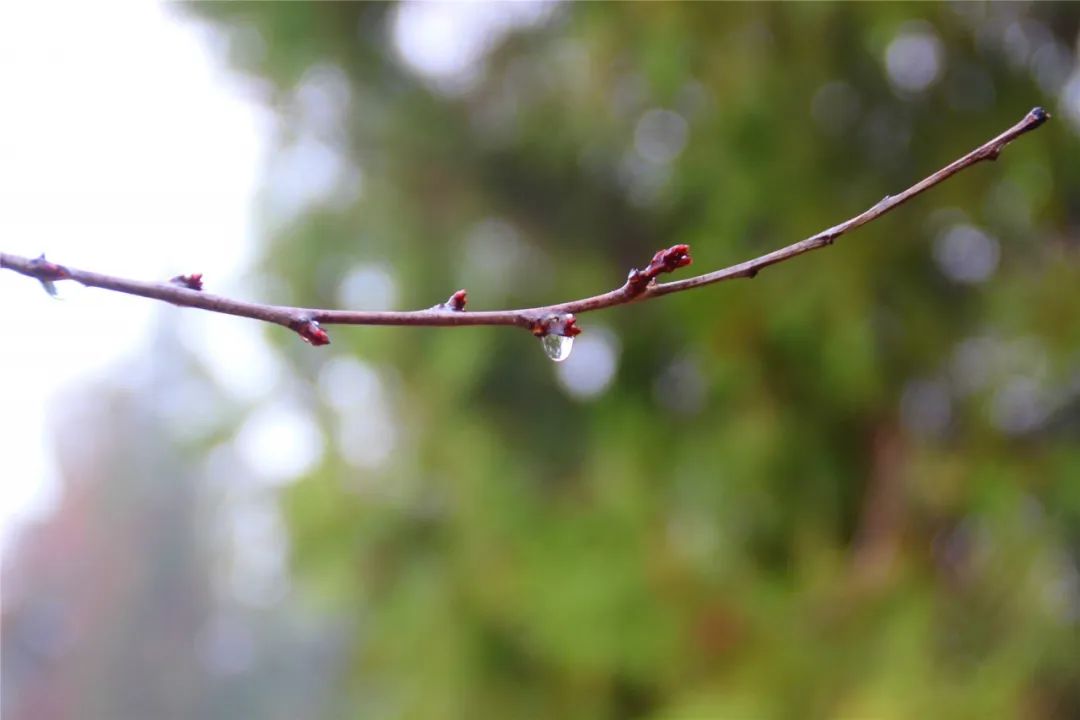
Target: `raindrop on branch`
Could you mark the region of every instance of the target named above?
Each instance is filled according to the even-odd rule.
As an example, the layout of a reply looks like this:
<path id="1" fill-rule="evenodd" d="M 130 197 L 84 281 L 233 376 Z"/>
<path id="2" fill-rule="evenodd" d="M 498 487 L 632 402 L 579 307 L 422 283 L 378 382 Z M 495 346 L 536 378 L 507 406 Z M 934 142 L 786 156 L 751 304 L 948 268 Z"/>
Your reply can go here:
<path id="1" fill-rule="evenodd" d="M 56 285 L 53 281 L 44 279 L 38 279 L 41 285 L 50 297 L 56 300 L 63 300 Z"/>
<path id="2" fill-rule="evenodd" d="M 541 341 L 545 354 L 551 359 L 556 362 L 561 362 L 566 360 L 570 356 L 574 340 L 570 337 L 551 333 L 541 337 Z"/>

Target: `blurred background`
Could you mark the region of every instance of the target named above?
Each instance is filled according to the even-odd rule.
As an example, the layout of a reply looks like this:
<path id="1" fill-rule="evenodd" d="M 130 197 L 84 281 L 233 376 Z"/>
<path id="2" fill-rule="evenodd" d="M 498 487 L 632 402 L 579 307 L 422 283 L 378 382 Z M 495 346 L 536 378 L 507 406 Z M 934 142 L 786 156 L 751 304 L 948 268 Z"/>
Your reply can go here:
<path id="1" fill-rule="evenodd" d="M 0 11 L 0 80 L 8 99 L 0 142 L 0 241 L 4 250 L 143 279 L 203 271 L 210 291 L 281 304 L 378 309 L 426 308 L 465 286 L 473 310 L 554 303 L 614 288 L 661 247 L 688 242 L 701 272 L 788 244 L 849 217 L 979 145 L 1042 104 L 1055 119 L 986 162 L 826 249 L 741 281 L 584 316 L 571 359 L 556 366 L 527 333 L 508 329 L 329 328 L 333 345 L 315 350 L 284 329 L 61 284 L 61 302 L 15 273 L 0 274 L 6 331 L 0 442 L 0 538 L 3 542 L 2 711 L 5 718 L 1059 718 L 1080 716 L 1080 11 L 1077 4 L 403 4 L 211 4 L 51 9 L 21 2 Z"/>

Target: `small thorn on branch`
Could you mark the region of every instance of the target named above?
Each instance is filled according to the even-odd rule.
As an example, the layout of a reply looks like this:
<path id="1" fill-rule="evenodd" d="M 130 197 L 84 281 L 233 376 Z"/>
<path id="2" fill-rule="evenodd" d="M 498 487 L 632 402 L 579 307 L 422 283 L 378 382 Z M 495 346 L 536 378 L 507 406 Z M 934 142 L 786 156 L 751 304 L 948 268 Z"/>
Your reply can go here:
<path id="1" fill-rule="evenodd" d="M 193 290 L 199 291 L 203 290 L 203 273 L 193 273 L 191 274 L 175 276 L 169 280 L 170 283 Z"/>
<path id="2" fill-rule="evenodd" d="M 541 338 L 548 335 L 558 335 L 571 338 L 579 335 L 582 331 L 576 324 L 576 317 L 568 312 L 563 314 L 551 314 L 535 320 L 530 324 L 530 330 L 534 336 Z"/>
<path id="3" fill-rule="evenodd" d="M 467 300 L 467 292 L 464 288 L 453 293 L 445 302 L 437 304 L 430 309 L 435 310 L 439 310 L 457 312 L 461 312 L 465 311 Z"/>
<path id="4" fill-rule="evenodd" d="M 628 275 L 625 287 L 626 291 L 632 296 L 638 295 L 645 291 L 659 274 L 672 272 L 677 269 L 692 264 L 692 259 L 689 253 L 689 245 L 679 244 L 656 252 L 648 265 L 643 269 L 632 269 Z"/>
<path id="5" fill-rule="evenodd" d="M 304 341 L 314 346 L 320 346 L 329 344 L 330 340 L 328 335 L 324 329 L 322 329 L 318 322 L 310 319 L 305 319 L 292 322 L 289 327 L 300 335 Z"/>

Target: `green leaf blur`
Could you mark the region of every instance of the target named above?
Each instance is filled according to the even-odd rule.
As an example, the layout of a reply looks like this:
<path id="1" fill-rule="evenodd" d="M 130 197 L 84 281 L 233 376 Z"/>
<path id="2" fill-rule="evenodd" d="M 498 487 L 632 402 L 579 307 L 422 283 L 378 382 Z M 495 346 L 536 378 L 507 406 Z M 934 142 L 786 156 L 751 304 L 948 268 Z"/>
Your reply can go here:
<path id="1" fill-rule="evenodd" d="M 617 368 L 609 388 L 584 399 L 564 389 L 533 339 L 510 330 L 333 329 L 331 354 L 318 354 L 271 330 L 303 376 L 333 357 L 358 358 L 385 379 L 396 419 L 393 451 L 368 470 L 334 456 L 283 494 L 298 572 L 310 591 L 355 621 L 346 717 L 1057 717 L 1080 711 L 1076 543 L 1080 526 L 1077 361 L 1080 344 L 1076 127 L 1062 116 L 1002 154 L 819 253 L 768 270 L 757 278 L 582 317 L 581 326 L 608 328 L 618 342 Z M 286 285 L 296 303 L 332 306 L 347 269 L 372 262 L 393 275 L 400 308 L 425 307 L 467 286 L 472 310 L 541 304 L 608 290 L 661 246 L 689 242 L 700 272 L 741 260 L 826 228 L 951 161 L 1041 104 L 1060 116 L 1050 84 L 1009 53 L 1009 22 L 1038 23 L 1055 43 L 1076 44 L 1077 6 L 573 4 L 550 7 L 544 20 L 500 36 L 468 90 L 448 90 L 414 73 L 395 52 L 390 31 L 402 10 L 382 4 L 194 5 L 237 38 L 258 33 L 258 53 L 231 45 L 234 66 L 269 83 L 289 138 L 321 130 L 304 119 L 303 97 L 328 77 L 347 91 L 339 123 L 321 137 L 361 173 L 360 192 L 315 203 L 272 231 L 262 269 Z M 898 90 L 884 58 L 903 32 L 938 37 L 942 75 L 922 92 Z M 956 225 L 974 226 L 1000 250 L 993 274 L 978 282 L 957 281 L 935 263 Z M 685 129 L 684 147 L 645 147 L 651 116 Z"/>

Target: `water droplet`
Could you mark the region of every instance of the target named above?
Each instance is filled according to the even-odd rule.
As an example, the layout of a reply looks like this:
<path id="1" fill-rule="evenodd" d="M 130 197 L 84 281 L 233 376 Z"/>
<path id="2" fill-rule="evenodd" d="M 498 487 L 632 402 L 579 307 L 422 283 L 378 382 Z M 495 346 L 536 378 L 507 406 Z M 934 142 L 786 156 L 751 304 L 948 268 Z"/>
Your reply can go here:
<path id="1" fill-rule="evenodd" d="M 39 279 L 40 283 L 49 296 L 57 300 L 63 299 L 60 294 L 56 285 L 53 281 L 47 280 Z"/>
<path id="2" fill-rule="evenodd" d="M 548 334 L 541 337 L 541 342 L 546 355 L 555 362 L 561 362 L 565 360 L 570 356 L 573 344 L 573 338 L 555 334 Z"/>

